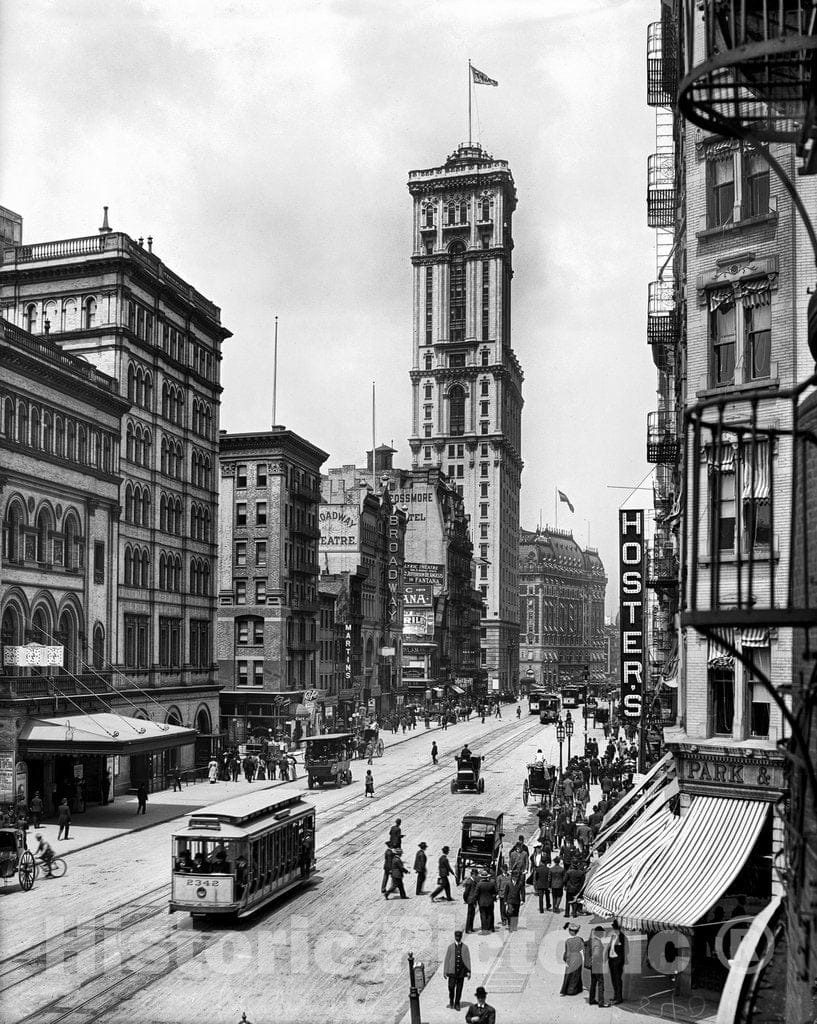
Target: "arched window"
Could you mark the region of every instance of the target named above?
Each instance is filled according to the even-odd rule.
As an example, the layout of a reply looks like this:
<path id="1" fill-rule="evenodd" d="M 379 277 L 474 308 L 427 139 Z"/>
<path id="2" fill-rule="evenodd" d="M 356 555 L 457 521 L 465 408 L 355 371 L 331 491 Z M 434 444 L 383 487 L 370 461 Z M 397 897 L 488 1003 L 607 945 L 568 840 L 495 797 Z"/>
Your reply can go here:
<path id="1" fill-rule="evenodd" d="M 133 586 L 133 562 L 134 562 L 132 549 L 128 546 L 126 546 L 124 554 L 124 586 Z"/>
<path id="2" fill-rule="evenodd" d="M 49 623 L 49 618 L 44 607 L 40 606 L 33 612 L 31 620 L 31 635 L 34 642 L 47 645 L 51 640 L 51 633 Z M 47 670 L 43 667 L 33 668 L 33 675 L 43 676 L 47 674 Z"/>
<path id="3" fill-rule="evenodd" d="M 78 433 L 78 462 L 81 464 L 86 464 L 87 460 L 87 433 L 86 428 L 82 425 L 80 425 Z"/>
<path id="4" fill-rule="evenodd" d="M 103 439 L 103 470 L 110 473 L 112 466 L 112 461 L 113 443 L 110 435 L 106 433 Z"/>
<path id="5" fill-rule="evenodd" d="M 61 615 L 57 627 L 57 639 L 64 648 L 63 659 L 63 670 L 68 673 L 74 673 L 77 667 L 79 654 L 78 647 L 78 632 L 76 618 L 72 610 L 66 608 Z"/>
<path id="6" fill-rule="evenodd" d="M 144 549 L 142 553 L 141 564 L 141 573 L 140 586 L 146 588 L 150 586 L 149 576 L 150 558 L 148 550 Z"/>
<path id="7" fill-rule="evenodd" d="M 94 429 L 91 433 L 91 443 L 90 447 L 91 457 L 91 465 L 95 468 L 100 468 L 101 460 L 101 441 L 99 432 Z"/>
<path id="8" fill-rule="evenodd" d="M 483 199 L 481 203 L 481 221 L 490 221 L 490 201 L 487 199 Z"/>
<path id="9" fill-rule="evenodd" d="M 36 524 L 36 559 L 38 563 L 46 563 L 50 560 L 48 556 L 49 550 L 49 533 L 51 526 L 51 518 L 48 512 L 45 508 L 41 508 L 38 514 Z"/>
<path id="10" fill-rule="evenodd" d="M 166 495 L 163 493 L 160 497 L 160 531 L 167 532 L 167 506 L 168 504 Z"/>
<path id="11" fill-rule="evenodd" d="M 9 604 L 4 611 L 0 623 L 0 646 L 21 646 L 25 643 L 24 620 L 19 608 L 13 604 Z M 5 674 L 19 675 L 25 670 L 9 666 L 4 669 Z"/>
<path id="12" fill-rule="evenodd" d="M 39 410 L 34 406 L 31 411 L 30 442 L 32 447 L 39 449 L 41 446 L 40 431 L 40 415 Z"/>
<path id="13" fill-rule="evenodd" d="M 24 318 L 24 325 L 26 330 L 31 333 L 35 333 L 38 320 L 38 310 L 36 304 L 31 304 L 26 307 Z"/>
<path id="14" fill-rule="evenodd" d="M 174 476 L 181 481 L 183 474 L 183 448 L 180 442 L 176 444 L 175 453 L 175 459 Z"/>
<path id="15" fill-rule="evenodd" d="M 85 300 L 84 307 L 84 323 L 83 325 L 86 330 L 93 328 L 96 322 L 97 304 L 93 297 L 90 297 Z"/>
<path id="16" fill-rule="evenodd" d="M 209 542 L 210 538 L 210 514 L 209 510 L 205 509 L 203 515 L 203 526 L 202 539 Z"/>
<path id="17" fill-rule="evenodd" d="M 450 248 L 451 255 L 449 285 L 449 342 L 462 342 L 465 337 L 465 312 L 466 296 L 465 263 L 464 259 L 465 247 L 461 242 L 455 242 Z"/>
<path id="18" fill-rule="evenodd" d="M 196 718 L 196 726 L 197 732 L 201 735 L 210 735 L 211 723 L 209 712 L 206 708 L 202 707 L 197 713 Z"/>
<path id="19" fill-rule="evenodd" d="M 45 412 L 43 417 L 42 434 L 42 448 L 44 452 L 51 453 L 53 446 L 53 421 L 52 416 L 49 412 Z"/>
<path id="20" fill-rule="evenodd" d="M 462 436 L 465 432 L 465 395 L 464 388 L 460 385 L 453 385 L 449 390 L 448 394 L 449 408 L 449 433 L 454 436 Z"/>
<path id="21" fill-rule="evenodd" d="M 63 302 L 61 313 L 61 322 L 60 327 L 61 333 L 75 329 L 77 325 L 76 318 L 76 312 L 77 308 L 75 299 L 68 299 Z"/>
<path id="22" fill-rule="evenodd" d="M 162 386 L 162 414 L 163 418 L 169 419 L 169 388 L 167 382 L 165 381 Z"/>
<path id="23" fill-rule="evenodd" d="M 183 425 L 184 415 L 184 397 L 182 392 L 179 388 L 176 393 L 176 411 L 175 420 L 179 425 Z"/>
<path id="24" fill-rule="evenodd" d="M 148 428 L 144 428 L 142 438 L 142 465 L 149 467 L 151 463 L 152 436 L 151 432 Z"/>
<path id="25" fill-rule="evenodd" d="M 28 408 L 26 402 L 20 401 L 18 404 L 17 439 L 20 444 L 26 445 L 29 443 L 28 434 Z"/>
<path id="26" fill-rule="evenodd" d="M 144 408 L 150 410 L 152 409 L 152 390 L 153 386 L 152 379 L 152 375 L 147 371 L 144 376 L 144 380 L 143 384 L 144 388 L 143 403 Z"/>
<path id="27" fill-rule="evenodd" d="M 448 204 L 446 209 L 447 215 L 447 225 L 455 225 L 456 210 L 456 206 L 453 202 Z"/>
<path id="28" fill-rule="evenodd" d="M 130 402 L 136 402 L 136 373 L 133 364 L 129 362 L 127 373 L 127 397 Z"/>
<path id="29" fill-rule="evenodd" d="M 208 596 L 210 592 L 210 566 L 208 562 L 203 562 L 202 567 L 202 595 Z"/>
<path id="30" fill-rule="evenodd" d="M 132 422 L 128 422 L 126 430 L 126 460 L 131 462 L 135 461 L 135 437 L 133 424 Z"/>
<path id="31" fill-rule="evenodd" d="M 65 431 L 64 422 L 61 417 L 57 417 L 55 424 L 55 454 L 61 458 L 65 458 Z"/>
<path id="32" fill-rule="evenodd" d="M 459 204 L 459 220 L 461 224 L 467 224 L 468 220 L 468 203 L 464 201 Z"/>
<path id="33" fill-rule="evenodd" d="M 189 586 L 189 592 L 192 594 L 198 594 L 198 563 L 196 559 L 191 559 L 189 575 L 190 579 Z"/>
<path id="34" fill-rule="evenodd" d="M 5 437 L 7 441 L 14 441 L 16 437 L 15 403 L 13 398 L 9 397 L 5 399 L 4 408 L 4 415 L 3 420 Z"/>
<path id="35" fill-rule="evenodd" d="M 105 641 L 105 637 L 104 630 L 101 624 L 97 623 L 94 628 L 93 635 L 92 659 L 93 669 L 100 670 L 104 667 Z"/>
<path id="36" fill-rule="evenodd" d="M 74 514 L 70 513 L 66 515 L 63 531 L 64 531 L 64 566 L 67 570 L 80 567 L 81 555 L 79 541 L 79 530 L 77 521 Z"/>
<path id="37" fill-rule="evenodd" d="M 205 489 L 209 489 L 211 480 L 211 465 L 209 456 L 204 456 L 204 483 L 203 485 Z"/>
<path id="38" fill-rule="evenodd" d="M 143 385 L 144 377 L 142 369 L 140 368 L 136 371 L 135 394 L 135 401 L 138 406 L 142 406 L 144 401 L 144 394 Z"/>
<path id="39" fill-rule="evenodd" d="M 142 515 L 141 524 L 145 526 L 150 526 L 151 497 L 149 489 L 145 487 L 142 494 Z"/>
<path id="40" fill-rule="evenodd" d="M 7 507 L 3 527 L 3 546 L 4 558 L 9 562 L 18 562 L 22 560 L 21 528 L 25 521 L 23 511 L 19 501 L 13 499 Z"/>
<path id="41" fill-rule="evenodd" d="M 160 556 L 159 567 L 159 590 L 168 590 L 167 579 L 167 558 L 163 551 Z"/>
<path id="42" fill-rule="evenodd" d="M 67 435 L 66 458 L 70 461 L 76 461 L 76 425 L 73 420 L 69 420 L 67 427 Z"/>
<path id="43" fill-rule="evenodd" d="M 127 483 L 125 490 L 125 521 L 129 523 L 133 521 L 133 492 L 131 484 Z"/>
<path id="44" fill-rule="evenodd" d="M 430 204 L 426 206 L 425 213 L 425 226 L 431 228 L 434 226 L 434 207 Z"/>

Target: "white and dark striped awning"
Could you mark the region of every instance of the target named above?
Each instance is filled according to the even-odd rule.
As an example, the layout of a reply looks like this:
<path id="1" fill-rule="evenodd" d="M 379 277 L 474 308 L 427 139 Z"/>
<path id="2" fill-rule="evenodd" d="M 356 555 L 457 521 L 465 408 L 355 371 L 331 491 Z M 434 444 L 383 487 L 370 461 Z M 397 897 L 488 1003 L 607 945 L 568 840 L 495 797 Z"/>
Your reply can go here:
<path id="1" fill-rule="evenodd" d="M 598 836 L 594 841 L 594 845 L 609 842 L 622 832 L 636 816 L 642 813 L 647 816 L 652 816 L 660 810 L 679 793 L 679 785 L 675 778 L 673 768 L 673 777 L 668 782 L 666 777 L 658 777 L 625 812 L 621 817 L 613 821 L 606 830 L 600 832 Z"/>
<path id="2" fill-rule="evenodd" d="M 656 931 L 666 928 L 692 928 L 720 898 L 741 870 L 755 845 L 770 808 L 767 802 L 712 797 L 696 796 L 684 817 L 675 817 L 667 810 L 640 819 L 601 859 L 588 884 L 586 900 L 594 910 L 616 916 L 625 928 Z M 635 847 L 630 836 L 637 831 Z M 624 862 L 623 855 L 629 857 L 629 866 Z"/>
<path id="3" fill-rule="evenodd" d="M 708 667 L 730 667 L 734 665 L 734 657 L 723 643 L 728 643 L 735 647 L 735 634 L 732 628 L 720 628 L 715 630 L 715 636 L 708 638 L 708 644 L 707 663 Z"/>
<path id="4" fill-rule="evenodd" d="M 743 447 L 743 487 L 742 498 L 747 499 L 753 498 L 758 500 L 769 499 L 769 457 L 770 451 L 768 439 L 756 439 L 753 445 L 750 441 L 746 441 Z"/>
<path id="5" fill-rule="evenodd" d="M 769 646 L 769 631 L 768 627 L 760 627 L 758 628 L 744 628 L 741 633 L 741 644 L 742 648 L 756 648 L 760 647 L 764 648 Z"/>
<path id="6" fill-rule="evenodd" d="M 602 837 L 612 823 L 637 798 L 644 794 L 651 795 L 655 792 L 654 783 L 658 782 L 662 784 L 666 779 L 671 766 L 674 773 L 673 756 L 671 752 L 667 752 L 653 765 L 649 769 L 607 812 L 602 820 L 598 837 L 595 842 L 605 841 Z"/>

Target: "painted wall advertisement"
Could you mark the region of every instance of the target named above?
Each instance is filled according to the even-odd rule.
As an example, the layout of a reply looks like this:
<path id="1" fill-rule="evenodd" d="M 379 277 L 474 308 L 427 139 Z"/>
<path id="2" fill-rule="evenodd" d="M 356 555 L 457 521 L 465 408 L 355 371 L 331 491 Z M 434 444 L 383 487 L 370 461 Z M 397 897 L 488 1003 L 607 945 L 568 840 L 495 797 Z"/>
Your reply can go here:
<path id="1" fill-rule="evenodd" d="M 359 532 L 359 511 L 356 507 L 347 505 L 322 506 L 319 513 L 320 542 L 319 550 L 332 552 L 345 549 L 353 550 L 358 546 Z"/>
<path id="2" fill-rule="evenodd" d="M 403 629 L 404 635 L 415 636 L 434 636 L 434 608 L 433 586 L 429 584 L 413 584 L 405 583 L 403 589 Z"/>
<path id="3" fill-rule="evenodd" d="M 404 565 L 404 579 L 406 583 L 421 584 L 428 584 L 443 587 L 445 576 L 445 566 L 441 564 L 431 563 L 426 564 L 407 561 Z"/>
<path id="4" fill-rule="evenodd" d="M 620 576 L 620 646 L 621 700 L 622 716 L 631 721 L 641 719 L 644 705 L 644 605 L 645 591 L 644 510 L 620 510 L 619 515 Z"/>
<path id="5" fill-rule="evenodd" d="M 0 802 L 5 803 L 13 803 L 15 799 L 14 774 L 14 757 L 13 753 L 4 752 L 0 754 Z"/>

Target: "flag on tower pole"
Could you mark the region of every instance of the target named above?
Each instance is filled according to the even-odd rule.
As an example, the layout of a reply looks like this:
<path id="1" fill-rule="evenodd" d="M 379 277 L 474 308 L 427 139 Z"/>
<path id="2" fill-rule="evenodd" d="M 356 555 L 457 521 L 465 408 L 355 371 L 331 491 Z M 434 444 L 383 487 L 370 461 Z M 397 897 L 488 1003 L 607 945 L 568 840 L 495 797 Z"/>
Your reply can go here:
<path id="1" fill-rule="evenodd" d="M 570 500 L 565 493 L 560 490 L 558 492 L 559 500 L 564 503 L 567 504 L 571 512 L 574 513 L 575 511 L 574 507 Z"/>
<path id="2" fill-rule="evenodd" d="M 497 87 L 499 83 L 485 74 L 472 65 L 471 66 L 472 79 L 475 84 L 479 84 Z"/>

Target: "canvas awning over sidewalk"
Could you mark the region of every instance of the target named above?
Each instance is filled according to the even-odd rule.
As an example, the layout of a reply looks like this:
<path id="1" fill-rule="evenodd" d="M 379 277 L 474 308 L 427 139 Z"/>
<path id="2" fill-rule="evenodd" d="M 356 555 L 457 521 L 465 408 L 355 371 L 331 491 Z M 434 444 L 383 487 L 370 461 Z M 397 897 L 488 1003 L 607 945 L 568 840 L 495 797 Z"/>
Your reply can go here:
<path id="1" fill-rule="evenodd" d="M 178 747 L 194 743 L 197 735 L 196 730 L 167 724 L 161 724 L 108 712 L 88 714 L 79 714 L 49 718 L 28 718 L 22 728 L 18 739 L 20 755 L 47 754 L 76 754 L 125 755 Z"/>
<path id="2" fill-rule="evenodd" d="M 696 796 L 684 817 L 675 816 L 665 805 L 655 813 L 644 813 L 601 858 L 585 885 L 584 902 L 590 909 L 616 917 L 625 927 L 640 930 L 659 930 L 663 928 L 691 928 L 721 897 L 748 859 L 769 813 L 770 806 L 767 802 L 714 797 Z"/>

